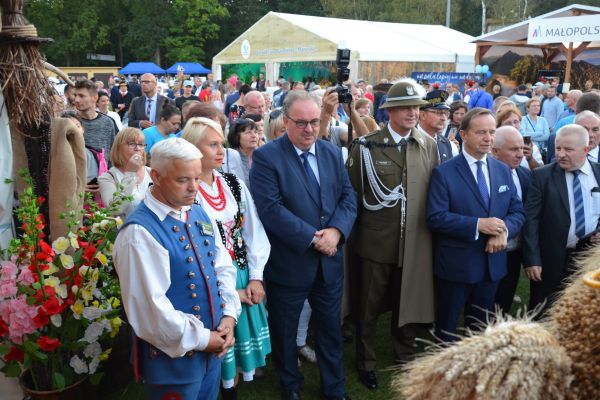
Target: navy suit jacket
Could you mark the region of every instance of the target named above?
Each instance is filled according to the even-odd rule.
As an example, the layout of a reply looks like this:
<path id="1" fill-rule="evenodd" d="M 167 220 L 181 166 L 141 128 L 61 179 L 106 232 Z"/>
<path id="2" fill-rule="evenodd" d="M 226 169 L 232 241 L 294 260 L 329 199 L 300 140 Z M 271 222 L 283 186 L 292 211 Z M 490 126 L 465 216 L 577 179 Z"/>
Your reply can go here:
<path id="1" fill-rule="evenodd" d="M 499 280 L 507 273 L 506 251 L 491 254 L 484 251 L 489 236 L 481 233 L 476 237 L 478 218 L 496 217 L 504 221 L 508 230 L 509 239 L 518 234 L 525 220 L 522 202 L 520 201 L 508 166 L 492 157 L 486 157 L 490 182 L 490 203 L 489 210 L 484 203 L 475 179 L 463 154 L 461 154 L 435 168 L 430 181 L 427 220 L 428 226 L 436 235 L 434 259 L 434 275 L 445 280 L 464 283 L 477 283 L 487 279 Z"/>
<path id="2" fill-rule="evenodd" d="M 327 141 L 317 140 L 315 149 L 319 173 L 321 199 L 317 199 L 310 189 L 310 185 L 301 160 L 287 135 L 258 148 L 253 154 L 253 161 L 250 173 L 250 186 L 259 216 L 265 228 L 272 247 L 269 260 L 265 269 L 265 278 L 278 284 L 295 287 L 309 287 L 314 283 L 319 265 L 321 264 L 325 282 L 330 283 L 343 277 L 343 262 L 341 246 L 343 242 L 349 235 L 356 217 L 356 195 L 350 183 L 343 161 L 340 149 Z M 335 227 L 343 234 L 335 256 L 328 257 L 317 251 L 311 245 L 315 232 L 328 227 Z"/>
<path id="3" fill-rule="evenodd" d="M 527 197 L 527 195 L 528 189 L 531 183 L 531 171 L 527 168 L 520 166 L 516 168 L 516 170 L 520 183 L 522 195 L 522 202 L 524 205 Z"/>

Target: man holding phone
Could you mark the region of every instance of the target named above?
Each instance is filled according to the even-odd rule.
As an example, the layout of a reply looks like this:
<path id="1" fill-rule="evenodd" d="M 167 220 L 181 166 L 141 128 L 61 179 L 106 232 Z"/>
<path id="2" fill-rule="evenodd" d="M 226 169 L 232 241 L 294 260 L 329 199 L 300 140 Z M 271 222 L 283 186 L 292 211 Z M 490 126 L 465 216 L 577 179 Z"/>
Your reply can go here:
<path id="1" fill-rule="evenodd" d="M 556 138 L 556 162 L 537 169 L 532 172 L 532 181 L 525 204 L 526 221 L 523 231 L 525 267 L 531 284 L 530 310 L 543 303 L 542 311 L 536 316 L 541 318 L 544 312 L 551 304 L 556 293 L 562 289 L 563 282 L 575 271 L 574 261 L 584 243 L 599 241 L 600 235 L 589 235 L 597 230 L 600 209 L 594 200 L 592 193 L 600 184 L 600 164 L 590 162 L 587 158 L 589 139 L 586 129 L 578 125 L 571 124 L 565 126 L 558 131 Z"/>

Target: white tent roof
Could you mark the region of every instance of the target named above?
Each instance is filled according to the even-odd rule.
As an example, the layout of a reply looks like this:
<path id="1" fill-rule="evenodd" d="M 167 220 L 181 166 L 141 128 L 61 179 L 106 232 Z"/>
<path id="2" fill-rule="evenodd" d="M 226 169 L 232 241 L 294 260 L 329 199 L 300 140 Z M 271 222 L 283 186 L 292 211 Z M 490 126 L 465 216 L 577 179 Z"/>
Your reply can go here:
<path id="1" fill-rule="evenodd" d="M 305 30 L 334 44 L 344 43 L 346 48 L 350 48 L 358 61 L 388 61 L 439 62 L 473 64 L 475 45 L 471 43 L 473 37 L 440 25 L 427 25 L 379 22 L 308 16 L 303 15 L 270 12 L 214 57 L 219 60 L 219 55 L 227 51 L 229 47 L 237 45 L 237 41 L 249 33 L 266 18 L 273 17 L 286 21 L 302 30 Z M 281 37 L 281 42 L 285 43 L 287 38 Z M 328 59 L 335 59 L 335 52 Z"/>
<path id="2" fill-rule="evenodd" d="M 474 39 L 473 42 L 513 42 L 527 39 L 529 23 L 537 19 L 557 18 L 591 14 L 600 14 L 600 8 L 591 6 L 583 5 L 573 4 L 537 17 L 508 26 L 480 36 Z M 596 47 L 593 43 L 590 47 Z"/>

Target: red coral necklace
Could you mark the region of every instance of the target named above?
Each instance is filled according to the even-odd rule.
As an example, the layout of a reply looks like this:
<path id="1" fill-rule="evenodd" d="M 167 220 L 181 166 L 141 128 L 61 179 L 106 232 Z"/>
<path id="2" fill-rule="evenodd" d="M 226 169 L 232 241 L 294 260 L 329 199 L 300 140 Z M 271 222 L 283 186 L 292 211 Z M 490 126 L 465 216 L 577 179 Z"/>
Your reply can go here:
<path id="1" fill-rule="evenodd" d="M 221 180 L 215 177 L 216 180 L 218 193 L 216 197 L 211 195 L 203 189 L 202 185 L 198 186 L 203 197 L 209 205 L 217 211 L 222 211 L 226 206 L 226 200 L 224 191 L 221 182 Z"/>

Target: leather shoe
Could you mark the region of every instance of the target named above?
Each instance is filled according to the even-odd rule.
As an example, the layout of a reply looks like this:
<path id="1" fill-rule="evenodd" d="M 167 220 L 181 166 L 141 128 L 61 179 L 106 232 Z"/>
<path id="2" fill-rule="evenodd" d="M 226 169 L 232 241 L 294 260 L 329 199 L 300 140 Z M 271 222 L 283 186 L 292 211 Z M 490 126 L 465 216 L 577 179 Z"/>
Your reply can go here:
<path id="1" fill-rule="evenodd" d="M 370 390 L 374 390 L 378 388 L 378 383 L 377 378 L 374 372 L 375 371 L 358 371 L 358 374 L 359 380 L 366 388 Z"/>
<path id="2" fill-rule="evenodd" d="M 282 400 L 301 400 L 300 392 L 295 390 L 283 390 L 282 395 Z"/>

